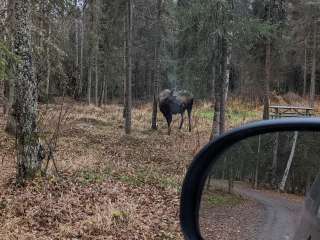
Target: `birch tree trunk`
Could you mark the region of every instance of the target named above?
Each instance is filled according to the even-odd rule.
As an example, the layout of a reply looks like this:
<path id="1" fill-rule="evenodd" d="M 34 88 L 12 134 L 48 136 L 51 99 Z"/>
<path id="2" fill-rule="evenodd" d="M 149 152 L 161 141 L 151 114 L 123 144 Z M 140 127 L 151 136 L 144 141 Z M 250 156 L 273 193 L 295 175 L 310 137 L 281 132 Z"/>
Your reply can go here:
<path id="1" fill-rule="evenodd" d="M 222 41 L 222 68 L 221 66 L 222 72 L 222 82 L 220 98 L 220 118 L 219 125 L 220 134 L 224 133 L 225 131 L 225 117 L 226 105 L 228 90 L 230 74 L 231 51 L 231 49 L 227 41 L 227 39 L 223 38 Z"/>
<path id="2" fill-rule="evenodd" d="M 107 103 L 106 102 L 106 93 L 107 89 L 106 74 L 104 73 L 103 77 L 103 81 L 102 86 L 101 93 L 99 101 L 99 107 L 103 104 Z"/>
<path id="3" fill-rule="evenodd" d="M 14 108 L 17 126 L 17 181 L 22 183 L 25 178 L 34 177 L 41 167 L 41 163 L 38 159 L 39 143 L 37 128 L 37 110 L 38 106 L 37 102 L 38 98 L 37 89 L 37 84 L 33 75 L 31 50 L 31 27 L 32 23 L 31 14 L 31 0 L 25 0 L 23 1 L 16 1 L 15 5 L 16 19 L 15 30 L 14 51 L 20 60 L 17 64 L 16 74 L 17 78 L 15 92 L 15 101 Z"/>
<path id="4" fill-rule="evenodd" d="M 283 192 L 285 189 L 285 187 L 289 173 L 292 163 L 295 152 L 297 140 L 298 138 L 298 133 L 296 130 L 294 133 L 292 148 L 291 151 L 287 164 L 282 180 L 279 187 L 279 190 Z"/>
<path id="5" fill-rule="evenodd" d="M 157 0 L 157 9 L 156 30 L 156 35 L 157 37 L 155 46 L 154 61 L 154 74 L 155 72 L 154 80 L 153 101 L 152 121 L 151 128 L 155 130 L 157 129 L 157 119 L 158 103 L 159 87 L 161 70 L 160 61 L 160 57 L 161 37 L 161 16 L 162 0 Z"/>
<path id="6" fill-rule="evenodd" d="M 157 37 L 155 46 L 154 59 L 154 76 L 153 97 L 153 102 L 152 121 L 152 129 L 156 130 L 157 128 L 157 120 L 158 100 L 159 89 L 160 75 L 160 55 L 161 35 L 161 10 L 162 0 L 158 0 L 157 3 L 157 11 L 158 11 L 156 23 L 156 27 Z"/>

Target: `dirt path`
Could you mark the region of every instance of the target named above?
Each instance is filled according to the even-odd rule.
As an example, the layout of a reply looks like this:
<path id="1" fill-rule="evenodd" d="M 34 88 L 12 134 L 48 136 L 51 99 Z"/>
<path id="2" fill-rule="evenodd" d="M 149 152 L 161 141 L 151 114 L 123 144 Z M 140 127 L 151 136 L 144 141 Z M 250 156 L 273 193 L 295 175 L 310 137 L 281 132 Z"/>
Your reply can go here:
<path id="1" fill-rule="evenodd" d="M 262 204 L 265 208 L 265 212 L 264 223 L 260 233 L 259 240 L 289 240 L 293 239 L 293 236 L 296 228 L 299 223 L 301 210 L 302 210 L 302 203 L 297 201 L 290 200 L 276 193 L 272 194 L 262 191 L 258 191 L 248 188 L 242 186 L 235 188 L 237 192 L 244 196 L 257 201 Z"/>
<path id="2" fill-rule="evenodd" d="M 248 200 L 242 200 L 242 202 L 237 204 L 233 206 L 213 206 L 202 204 L 200 215 L 200 225 L 201 233 L 204 239 L 211 240 L 217 239 L 222 240 L 257 240 L 257 235 L 260 231 L 260 226 L 262 225 L 263 221 L 264 210 L 262 205 L 254 201 Z"/>

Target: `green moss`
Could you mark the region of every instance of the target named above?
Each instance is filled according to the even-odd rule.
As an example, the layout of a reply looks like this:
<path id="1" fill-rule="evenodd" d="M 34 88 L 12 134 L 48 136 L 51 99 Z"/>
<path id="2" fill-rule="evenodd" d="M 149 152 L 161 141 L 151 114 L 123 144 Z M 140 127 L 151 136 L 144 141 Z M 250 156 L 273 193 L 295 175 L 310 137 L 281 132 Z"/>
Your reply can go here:
<path id="1" fill-rule="evenodd" d="M 2 210 L 6 208 L 7 206 L 7 202 L 5 200 L 1 200 L 3 201 L 0 201 L 0 210 Z"/>
<path id="2" fill-rule="evenodd" d="M 104 181 L 105 181 L 108 176 L 109 175 L 105 172 L 100 172 L 92 170 L 84 170 L 77 173 L 77 180 L 81 183 L 85 185 L 88 184 L 97 183 L 101 183 Z"/>
<path id="3" fill-rule="evenodd" d="M 111 178 L 127 184 L 136 187 L 141 187 L 146 184 L 155 185 L 164 188 L 179 189 L 180 185 L 175 179 L 165 176 L 163 176 L 155 172 L 148 171 L 142 170 L 138 170 L 135 172 L 126 174 L 122 173 L 112 172 L 111 168 L 105 167 L 102 171 L 92 170 L 84 170 L 77 172 L 76 177 L 77 181 L 84 185 L 89 184 L 100 183 L 104 181 L 109 178 Z"/>
<path id="4" fill-rule="evenodd" d="M 116 179 L 127 184 L 137 187 L 143 186 L 145 183 L 145 179 L 139 176 L 135 175 L 119 175 L 114 177 L 116 178 Z"/>

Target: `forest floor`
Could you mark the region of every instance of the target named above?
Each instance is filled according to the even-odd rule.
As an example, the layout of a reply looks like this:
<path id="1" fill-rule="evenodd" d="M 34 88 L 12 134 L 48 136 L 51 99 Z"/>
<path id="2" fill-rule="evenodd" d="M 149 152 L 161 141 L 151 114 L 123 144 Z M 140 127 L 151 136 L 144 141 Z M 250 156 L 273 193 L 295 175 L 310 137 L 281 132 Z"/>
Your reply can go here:
<path id="1" fill-rule="evenodd" d="M 249 199 L 235 194 L 230 194 L 224 191 L 211 190 L 207 190 L 203 198 L 202 199 L 200 213 L 200 225 L 201 233 L 204 239 L 235 240 L 254 240 L 258 239 L 258 235 L 262 228 L 264 216 L 264 209 L 263 205 L 253 199 Z"/>
<path id="2" fill-rule="evenodd" d="M 15 172 L 15 139 L 4 132 L 5 119 L 1 116 L 0 123 L 0 233 L 0 239 L 182 239 L 179 224 L 179 193 L 183 177 L 195 153 L 208 142 L 212 121 L 212 108 L 210 104 L 199 103 L 194 107 L 193 120 L 193 131 L 189 133 L 186 125 L 181 132 L 177 129 L 179 118 L 175 117 L 172 135 L 168 137 L 166 125 L 163 118 L 159 113 L 158 131 L 150 131 L 151 104 L 142 104 L 135 107 L 133 113 L 133 132 L 129 137 L 124 134 L 121 105 L 110 105 L 99 107 L 82 105 L 69 99 L 58 99 L 55 104 L 41 106 L 41 116 L 40 124 L 43 130 L 43 138 L 47 138 L 54 132 L 58 122 L 61 105 L 63 110 L 62 121 L 57 148 L 54 154 L 59 172 L 59 177 L 50 164 L 48 177 L 40 177 L 22 187 L 18 187 L 14 184 Z M 228 118 L 228 129 L 247 122 L 261 119 L 261 107 L 253 107 L 233 100 L 229 105 Z"/>

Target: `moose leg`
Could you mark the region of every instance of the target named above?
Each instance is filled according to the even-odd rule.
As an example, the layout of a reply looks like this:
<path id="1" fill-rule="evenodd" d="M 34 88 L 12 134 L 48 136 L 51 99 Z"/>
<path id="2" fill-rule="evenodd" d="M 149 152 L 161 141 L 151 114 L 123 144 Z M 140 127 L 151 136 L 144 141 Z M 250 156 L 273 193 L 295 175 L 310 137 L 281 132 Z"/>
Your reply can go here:
<path id="1" fill-rule="evenodd" d="M 191 132 L 192 128 L 191 114 L 192 109 L 188 109 L 187 111 L 188 113 L 189 127 L 189 132 Z"/>
<path id="2" fill-rule="evenodd" d="M 184 121 L 184 112 L 182 112 L 181 115 L 181 120 L 179 128 L 180 130 L 182 128 Z"/>
<path id="3" fill-rule="evenodd" d="M 171 133 L 171 126 L 172 118 L 172 114 L 168 114 L 167 116 L 166 114 L 166 118 L 168 126 L 168 135 L 172 134 Z"/>

